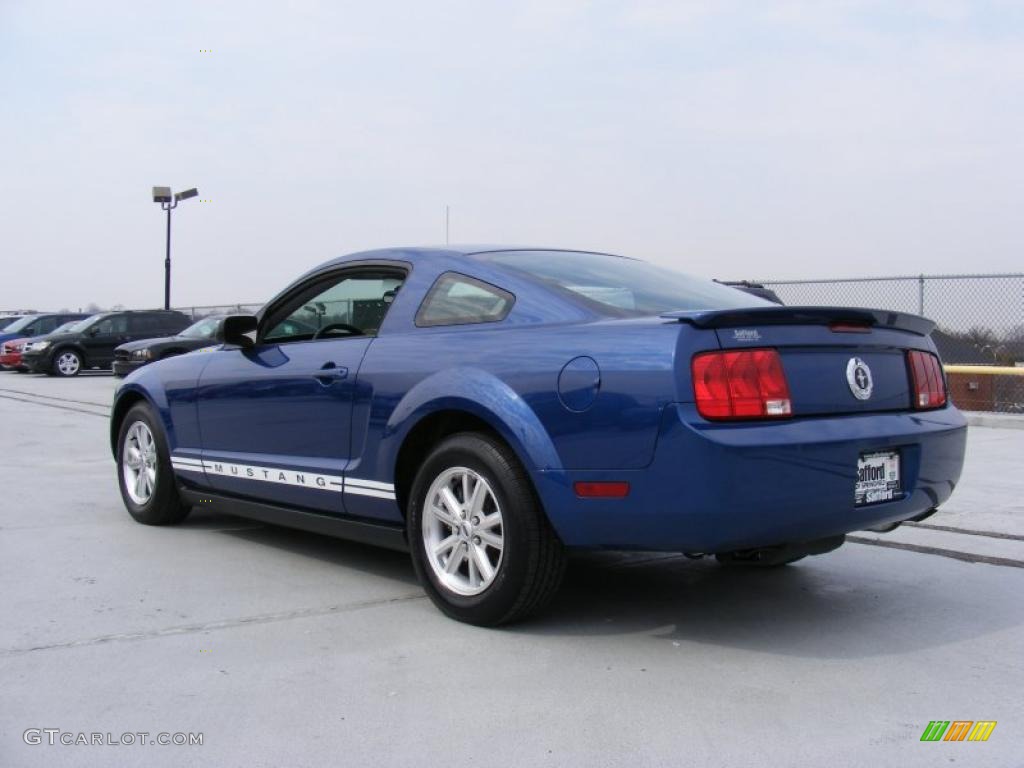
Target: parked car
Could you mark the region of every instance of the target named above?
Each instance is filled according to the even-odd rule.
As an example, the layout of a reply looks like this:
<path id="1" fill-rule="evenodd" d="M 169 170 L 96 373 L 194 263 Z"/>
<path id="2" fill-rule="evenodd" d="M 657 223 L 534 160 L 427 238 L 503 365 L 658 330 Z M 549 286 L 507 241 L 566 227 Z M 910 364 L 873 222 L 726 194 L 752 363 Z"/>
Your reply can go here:
<path id="1" fill-rule="evenodd" d="M 33 337 L 10 339 L 0 344 L 0 368 L 6 368 L 15 370 L 19 372 L 25 372 L 30 369 L 22 363 L 22 352 L 25 346 L 38 342 L 44 341 L 51 333 Z M 76 326 L 87 321 L 82 319 L 66 322 L 53 331 L 52 335 L 61 334 L 71 330 Z"/>
<path id="2" fill-rule="evenodd" d="M 21 348 L 28 339 L 22 338 L 8 340 L 0 344 L 0 370 L 6 370 L 15 369 L 21 367 Z"/>
<path id="3" fill-rule="evenodd" d="M 225 315 L 215 315 L 201 320 L 174 336 L 127 343 L 116 348 L 113 369 L 114 375 L 121 378 L 146 364 L 178 355 L 215 344 Z M 292 320 L 287 322 L 281 330 L 294 334 L 315 332 L 317 327 Z"/>
<path id="4" fill-rule="evenodd" d="M 458 620 L 493 626 L 529 615 L 551 596 L 561 580 L 567 549 L 657 550 L 716 555 L 722 563 L 778 565 L 837 548 L 854 529 L 884 530 L 928 516 L 949 497 L 961 473 L 966 419 L 948 400 L 928 320 L 913 315 L 865 309 L 779 306 L 731 288 L 624 257 L 542 249 L 441 249 L 372 250 L 327 262 L 290 285 L 255 316 L 227 316 L 215 350 L 172 358 L 134 372 L 117 389 L 109 428 L 119 487 L 127 511 L 141 524 L 179 523 L 194 506 L 410 550 L 419 580 L 439 609 Z M 291 319 L 316 326 L 314 332 L 290 332 Z"/>
<path id="5" fill-rule="evenodd" d="M 33 371 L 62 376 L 76 376 L 82 369 L 99 368 L 110 368 L 114 359 L 114 348 L 126 342 L 175 334 L 187 327 L 191 321 L 187 315 L 173 310 L 148 310 L 144 311 L 121 311 L 96 314 L 73 330 L 49 337 L 24 348 L 22 352 L 22 362 Z"/>
<path id="6" fill-rule="evenodd" d="M 88 314 L 76 313 L 51 313 L 45 314 L 27 315 L 10 324 L 0 332 L 0 344 L 10 339 L 39 336 L 51 333 L 59 326 L 67 322 L 79 320 L 86 318 Z"/>
<path id="7" fill-rule="evenodd" d="M 2 331 L 15 322 L 26 316 L 24 315 L 17 314 L 11 315 L 0 316 L 0 331 Z"/>
<path id="8" fill-rule="evenodd" d="M 135 370 L 151 362 L 182 354 L 211 345 L 214 341 L 224 315 L 212 315 L 194 323 L 175 335 L 129 342 L 115 348 L 114 353 L 113 374 L 118 377 L 123 377 Z"/>

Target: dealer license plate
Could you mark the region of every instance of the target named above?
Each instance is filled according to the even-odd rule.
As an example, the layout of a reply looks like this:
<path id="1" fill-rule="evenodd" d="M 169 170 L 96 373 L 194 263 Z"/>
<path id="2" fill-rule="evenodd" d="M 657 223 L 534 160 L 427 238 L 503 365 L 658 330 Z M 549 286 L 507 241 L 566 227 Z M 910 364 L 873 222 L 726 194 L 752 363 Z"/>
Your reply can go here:
<path id="1" fill-rule="evenodd" d="M 885 451 L 861 455 L 858 460 L 855 490 L 855 505 L 862 505 L 889 501 L 899 497 L 901 492 L 900 454 L 896 451 Z"/>

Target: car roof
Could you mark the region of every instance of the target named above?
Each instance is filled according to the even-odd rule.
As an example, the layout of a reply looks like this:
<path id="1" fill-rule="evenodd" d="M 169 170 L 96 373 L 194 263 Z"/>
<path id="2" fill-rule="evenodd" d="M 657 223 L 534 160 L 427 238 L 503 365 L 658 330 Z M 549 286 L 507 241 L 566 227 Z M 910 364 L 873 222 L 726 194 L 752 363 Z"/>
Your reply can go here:
<path id="1" fill-rule="evenodd" d="M 350 265 L 394 262 L 406 264 L 430 279 L 447 271 L 462 273 L 499 285 L 523 298 L 518 291 L 528 284 L 543 291 L 546 297 L 538 300 L 541 305 L 550 307 L 553 303 L 571 307 L 570 314 L 587 313 L 587 309 L 580 303 L 552 291 L 541 282 L 525 274 L 521 274 L 487 257 L 492 254 L 507 252 L 536 251 L 567 254 L 592 254 L 626 259 L 630 257 L 589 250 L 539 246 L 487 244 L 447 245 L 380 248 L 356 252 L 333 258 L 314 267 L 299 276 L 266 303 L 260 311 L 260 315 L 305 282 L 331 271 Z M 542 313 L 542 307 L 537 307 L 537 311 Z M 411 317 L 405 319 L 412 322 Z"/>
<path id="2" fill-rule="evenodd" d="M 445 257 L 456 260 L 477 257 L 492 253 L 527 251 L 538 251 L 568 253 L 584 253 L 623 257 L 619 255 L 583 249 L 518 245 L 480 244 L 463 244 L 455 245 L 398 247 L 374 249 L 352 253 L 331 260 L 321 265 L 318 269 L 353 261 L 394 260 L 406 261 L 413 263 Z"/>
<path id="3" fill-rule="evenodd" d="M 160 309 L 154 309 L 152 310 L 110 310 L 96 313 L 87 317 L 104 317 L 116 315 L 179 315 L 188 318 L 189 315 L 179 310 L 172 309 L 168 310 Z"/>

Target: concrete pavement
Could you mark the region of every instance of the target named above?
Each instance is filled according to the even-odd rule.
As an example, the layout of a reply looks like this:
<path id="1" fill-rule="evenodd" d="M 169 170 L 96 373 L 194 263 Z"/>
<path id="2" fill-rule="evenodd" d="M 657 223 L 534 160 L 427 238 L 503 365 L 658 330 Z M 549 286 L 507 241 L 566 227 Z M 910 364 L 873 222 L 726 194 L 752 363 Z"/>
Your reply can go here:
<path id="1" fill-rule="evenodd" d="M 96 375 L 68 381 L 0 373 L 0 736 L 0 766 L 145 765 L 149 766 L 484 765 L 676 766 L 681 765 L 1021 765 L 1024 673 L 1024 571 L 1020 540 L 1024 431 L 974 428 L 966 473 L 947 510 L 926 521 L 934 526 L 1010 534 L 1006 539 L 932 528 L 901 529 L 894 541 L 1006 559 L 1007 566 L 965 561 L 922 551 L 856 544 L 775 572 L 744 572 L 674 556 L 642 554 L 591 555 L 574 558 L 565 586 L 548 613 L 526 624 L 498 631 L 467 627 L 442 617 L 423 596 L 404 555 L 198 511 L 182 526 L 166 529 L 138 526 L 126 515 L 117 492 L 104 417 L 114 380 Z M 68 733 L 202 732 L 203 745 L 26 745 L 24 731 L 52 727 Z M 934 720 L 997 720 L 998 725 L 987 743 L 921 743 L 924 726 Z"/>

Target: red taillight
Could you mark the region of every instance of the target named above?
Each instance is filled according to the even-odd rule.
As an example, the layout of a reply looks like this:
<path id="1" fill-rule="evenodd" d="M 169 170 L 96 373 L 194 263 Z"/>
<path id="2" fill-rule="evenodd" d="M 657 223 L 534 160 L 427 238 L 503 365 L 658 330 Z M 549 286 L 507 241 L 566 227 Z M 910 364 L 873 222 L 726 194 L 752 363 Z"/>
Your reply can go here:
<path id="1" fill-rule="evenodd" d="M 775 349 L 754 349 L 752 350 L 708 352 L 695 355 L 692 362 L 692 374 L 698 412 L 706 419 L 748 419 L 789 417 L 792 412 L 789 390 L 779 355 Z"/>
<path id="2" fill-rule="evenodd" d="M 947 395 L 942 368 L 938 358 L 930 353 L 916 350 L 912 350 L 907 353 L 907 359 L 913 385 L 914 408 L 920 410 L 938 408 L 946 404 Z"/>
<path id="3" fill-rule="evenodd" d="M 582 498 L 623 498 L 628 495 L 630 487 L 628 482 L 618 481 L 579 481 L 574 483 L 574 488 L 576 495 Z"/>

